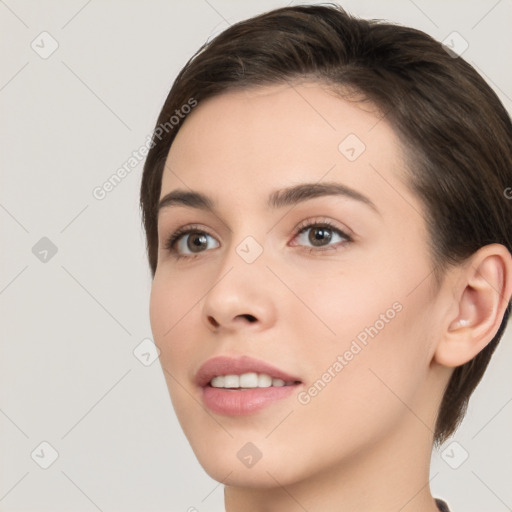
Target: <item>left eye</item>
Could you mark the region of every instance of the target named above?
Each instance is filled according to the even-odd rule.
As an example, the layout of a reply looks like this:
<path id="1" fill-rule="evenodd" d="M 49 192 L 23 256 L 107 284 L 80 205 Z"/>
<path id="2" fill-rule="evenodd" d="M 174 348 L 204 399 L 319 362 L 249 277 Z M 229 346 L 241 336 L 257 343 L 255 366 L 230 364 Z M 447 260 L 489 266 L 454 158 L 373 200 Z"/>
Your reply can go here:
<path id="1" fill-rule="evenodd" d="M 351 241 L 351 237 L 331 224 L 329 223 L 317 223 L 307 225 L 301 228 L 295 238 L 306 243 L 310 243 L 312 247 L 329 247 L 330 250 L 336 248 L 328 246 L 335 242 Z"/>

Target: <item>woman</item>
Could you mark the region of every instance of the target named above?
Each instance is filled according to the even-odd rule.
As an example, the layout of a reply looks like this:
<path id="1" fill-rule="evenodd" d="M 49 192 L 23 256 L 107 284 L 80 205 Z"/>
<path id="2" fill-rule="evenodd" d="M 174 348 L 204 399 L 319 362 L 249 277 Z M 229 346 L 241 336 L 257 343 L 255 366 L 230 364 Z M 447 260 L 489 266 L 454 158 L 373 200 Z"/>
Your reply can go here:
<path id="1" fill-rule="evenodd" d="M 178 419 L 198 459 L 209 475 L 225 485 L 226 511 L 373 511 L 430 512 L 449 509 L 443 500 L 433 497 L 429 488 L 429 463 L 433 445 L 443 443 L 454 431 L 507 325 L 512 291 L 512 204 L 507 193 L 512 183 L 512 124 L 497 96 L 469 64 L 421 31 L 396 25 L 353 18 L 336 5 L 282 7 L 232 26 L 200 49 L 177 76 L 159 117 L 142 177 L 141 203 L 153 282 L 150 309 L 151 326 Z"/>

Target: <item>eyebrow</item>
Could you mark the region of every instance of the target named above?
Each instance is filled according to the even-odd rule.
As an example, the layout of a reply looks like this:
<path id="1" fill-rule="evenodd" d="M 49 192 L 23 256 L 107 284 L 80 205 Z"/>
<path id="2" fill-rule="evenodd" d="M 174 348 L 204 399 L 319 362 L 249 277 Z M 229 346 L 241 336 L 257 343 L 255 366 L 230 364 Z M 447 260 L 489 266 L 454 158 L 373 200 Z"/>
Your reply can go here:
<path id="1" fill-rule="evenodd" d="M 276 209 L 295 205 L 301 202 L 311 199 L 324 196 L 343 196 L 360 202 L 368 206 L 377 213 L 379 212 L 376 206 L 369 198 L 357 191 L 340 183 L 332 182 L 325 183 L 303 183 L 282 189 L 273 191 L 268 197 L 267 204 L 269 208 Z M 168 193 L 159 201 L 158 208 L 158 214 L 162 209 L 174 206 L 184 206 L 214 212 L 216 208 L 216 204 L 211 198 L 200 192 L 177 189 Z"/>

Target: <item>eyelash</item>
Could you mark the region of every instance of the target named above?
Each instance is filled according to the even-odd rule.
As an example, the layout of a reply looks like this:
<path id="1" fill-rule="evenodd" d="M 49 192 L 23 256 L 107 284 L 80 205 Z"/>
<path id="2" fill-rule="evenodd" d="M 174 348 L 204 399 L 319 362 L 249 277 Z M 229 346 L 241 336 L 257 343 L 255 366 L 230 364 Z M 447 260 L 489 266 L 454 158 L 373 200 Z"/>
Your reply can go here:
<path id="1" fill-rule="evenodd" d="M 173 255 L 174 259 L 193 259 L 201 255 L 201 252 L 196 254 L 179 254 L 175 246 L 179 239 L 185 235 L 192 234 L 205 234 L 211 237 L 214 237 L 198 225 L 189 225 L 177 229 L 166 241 L 165 246 L 165 250 Z M 316 219 L 304 221 L 296 228 L 293 240 L 312 227 L 325 228 L 336 233 L 346 240 L 342 244 L 342 246 L 353 241 L 352 237 L 340 229 L 330 222 L 324 220 L 320 222 Z M 323 247 L 311 247 L 308 253 L 337 250 L 338 246 L 332 246 L 328 245 Z"/>

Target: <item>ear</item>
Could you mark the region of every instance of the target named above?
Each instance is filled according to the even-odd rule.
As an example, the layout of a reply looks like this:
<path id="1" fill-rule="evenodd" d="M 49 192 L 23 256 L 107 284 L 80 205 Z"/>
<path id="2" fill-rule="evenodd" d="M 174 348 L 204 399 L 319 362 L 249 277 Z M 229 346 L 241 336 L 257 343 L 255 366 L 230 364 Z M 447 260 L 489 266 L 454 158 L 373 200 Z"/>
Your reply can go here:
<path id="1" fill-rule="evenodd" d="M 493 339 L 499 328 L 512 294 L 512 256 L 505 246 L 498 244 L 491 244 L 483 247 L 471 256 L 461 267 L 454 293 L 455 307 L 450 308 L 450 316 L 434 355 L 434 360 L 440 364 L 449 367 L 456 367 L 464 364 L 474 358 Z"/>

